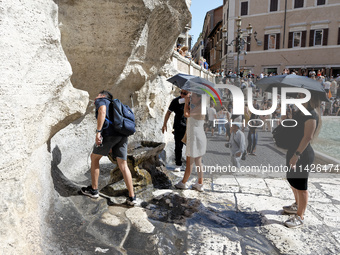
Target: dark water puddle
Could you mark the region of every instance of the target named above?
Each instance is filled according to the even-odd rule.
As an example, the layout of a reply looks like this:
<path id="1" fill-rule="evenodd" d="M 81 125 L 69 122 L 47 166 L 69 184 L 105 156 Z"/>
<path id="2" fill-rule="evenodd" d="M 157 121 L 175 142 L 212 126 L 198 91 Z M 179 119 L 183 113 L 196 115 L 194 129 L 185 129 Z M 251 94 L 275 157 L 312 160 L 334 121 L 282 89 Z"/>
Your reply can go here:
<path id="1" fill-rule="evenodd" d="M 255 251 L 267 254 L 280 254 L 276 247 L 260 233 L 259 228 L 262 224 L 262 217 L 260 213 L 254 212 L 247 212 L 237 211 L 232 208 L 227 208 L 219 204 L 213 205 L 216 208 L 206 207 L 197 199 L 185 198 L 175 194 L 168 194 L 151 200 L 148 204 L 144 204 L 145 208 L 149 209 L 148 215 L 153 224 L 162 226 L 163 231 L 157 231 L 157 236 L 162 236 L 167 239 L 166 243 L 158 244 L 162 247 L 168 247 L 170 242 L 172 247 L 176 249 L 178 252 L 186 250 L 189 244 L 188 241 L 189 236 L 193 239 L 202 236 L 202 229 L 208 229 L 210 231 L 223 236 L 230 240 L 239 242 L 242 249 L 242 254 L 248 254 Z M 190 232 L 177 230 L 173 227 L 173 223 L 185 226 Z M 177 254 L 172 251 L 169 249 L 170 254 Z"/>
<path id="2" fill-rule="evenodd" d="M 197 212 L 201 204 L 200 200 L 196 199 L 185 198 L 180 196 L 172 193 L 167 195 L 152 199 L 148 204 L 142 206 L 149 209 L 148 213 L 149 219 L 157 220 L 163 222 L 181 224 L 185 224 L 186 218 L 191 217 L 193 213 Z"/>

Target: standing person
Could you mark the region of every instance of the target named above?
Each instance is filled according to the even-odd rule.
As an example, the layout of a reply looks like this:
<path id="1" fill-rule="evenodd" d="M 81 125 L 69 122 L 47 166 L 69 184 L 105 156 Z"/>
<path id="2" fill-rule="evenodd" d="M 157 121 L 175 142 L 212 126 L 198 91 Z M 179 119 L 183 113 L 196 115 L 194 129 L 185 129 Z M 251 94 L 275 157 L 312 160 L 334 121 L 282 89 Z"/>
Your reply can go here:
<path id="1" fill-rule="evenodd" d="M 233 123 L 231 127 L 231 135 L 230 139 L 231 147 L 231 160 L 234 167 L 235 165 L 238 169 L 239 168 L 241 167 L 240 162 L 242 154 L 245 150 L 245 138 L 244 133 L 240 130 L 241 126 L 240 124 L 235 124 Z"/>
<path id="2" fill-rule="evenodd" d="M 167 130 L 167 123 L 170 116 L 173 111 L 175 114 L 174 124 L 173 124 L 175 144 L 175 162 L 176 166 L 174 170 L 174 171 L 178 172 L 181 171 L 182 161 L 182 153 L 183 145 L 182 138 L 184 137 L 186 129 L 186 117 L 184 117 L 184 107 L 185 97 L 188 93 L 188 91 L 182 90 L 180 96 L 179 96 L 172 100 L 169 107 L 164 119 L 162 130 L 163 135 Z"/>
<path id="3" fill-rule="evenodd" d="M 208 70 L 209 69 L 209 65 L 206 60 L 205 58 L 203 61 L 203 65 L 204 69 Z"/>
<path id="4" fill-rule="evenodd" d="M 269 118 L 268 115 L 263 115 L 260 117 L 264 123 L 262 127 L 262 130 L 267 131 L 268 131 L 268 122 L 266 120 Z M 267 110 L 268 108 L 268 103 L 264 98 L 264 100 L 261 106 L 261 110 Z"/>
<path id="5" fill-rule="evenodd" d="M 190 94 L 185 99 L 184 116 L 188 118 L 187 127 L 186 157 L 187 156 L 185 173 L 182 180 L 174 186 L 178 189 L 187 189 L 187 182 L 191 174 L 194 163 L 195 163 L 198 175 L 198 179 L 196 183 L 191 187 L 201 192 L 204 191 L 203 184 L 202 156 L 206 153 L 206 143 L 207 145 L 206 137 L 204 131 L 204 125 L 205 117 L 202 113 L 201 108 L 201 95 L 193 93 L 190 101 Z"/>
<path id="6" fill-rule="evenodd" d="M 311 141 L 316 138 L 320 128 L 319 121 L 321 121 L 320 114 L 316 112 L 320 109 L 320 99 L 312 92 L 310 101 L 303 104 L 312 115 L 305 115 L 300 111 L 298 111 L 293 115 L 289 113 L 287 115 L 288 118 L 292 118 L 296 120 L 297 124 L 292 130 L 290 137 L 291 145 L 286 154 L 286 165 L 291 169 L 287 173 L 287 179 L 293 192 L 296 201 L 290 206 L 284 206 L 283 209 L 286 213 L 294 214 L 291 218 L 286 221 L 285 225 L 290 228 L 303 226 L 304 222 L 304 214 L 307 207 L 308 199 L 308 178 L 310 167 L 314 160 L 314 151 L 310 144 Z M 304 97 L 304 94 L 298 94 L 298 97 Z"/>
<path id="7" fill-rule="evenodd" d="M 218 124 L 218 133 L 219 135 L 227 133 L 226 132 L 226 125 L 225 127 L 226 121 L 226 116 L 227 112 L 224 106 L 222 106 L 220 110 L 219 110 L 217 114 Z"/>
<path id="8" fill-rule="evenodd" d="M 252 113 L 250 118 L 251 120 L 249 124 L 249 130 L 247 139 L 248 139 L 247 153 L 251 155 L 256 156 L 255 152 L 258 139 L 258 134 L 256 131 L 257 126 L 260 125 L 256 119 L 258 118 L 258 116 Z"/>
<path id="9" fill-rule="evenodd" d="M 242 130 L 244 130 L 244 128 L 247 128 L 248 124 L 248 122 L 251 118 L 251 113 L 249 109 L 247 102 L 245 105 L 244 111 L 245 127 L 243 127 Z"/>
<path id="10" fill-rule="evenodd" d="M 206 129 L 206 131 L 207 133 L 210 127 L 212 135 L 213 137 L 214 135 L 214 120 L 217 119 L 216 109 L 213 107 L 215 106 L 214 103 L 211 103 L 210 108 L 208 110 L 208 125 Z"/>
<path id="11" fill-rule="evenodd" d="M 329 81 L 325 81 L 323 84 L 325 91 L 327 94 L 327 96 L 331 87 L 331 82 Z"/>
<path id="12" fill-rule="evenodd" d="M 110 92 L 106 91 L 101 91 L 95 100 L 96 112 L 97 125 L 95 143 L 91 157 L 91 175 L 92 185 L 80 189 L 82 193 L 92 198 L 99 198 L 98 183 L 100 168 L 99 162 L 102 156 L 107 156 L 111 150 L 112 157 L 117 159 L 118 166 L 121 171 L 130 196 L 126 200 L 126 204 L 133 205 L 136 203 L 136 197 L 134 193 L 131 174 L 130 170 L 127 163 L 127 153 L 128 137 L 116 133 L 109 125 L 105 119 L 109 116 L 109 108 L 110 102 L 108 99 L 112 100 L 112 96 Z"/>
<path id="13" fill-rule="evenodd" d="M 336 97 L 336 92 L 337 84 L 336 80 L 332 78 L 331 81 L 331 94 L 334 96 L 332 97 Z"/>
<path id="14" fill-rule="evenodd" d="M 226 108 L 226 118 L 227 122 L 225 126 L 226 126 L 226 132 L 227 142 L 229 142 L 231 135 L 231 131 L 230 126 L 231 118 L 232 106 L 229 107 L 229 105 L 227 110 Z"/>
<path id="15" fill-rule="evenodd" d="M 258 110 L 260 109 L 260 105 L 258 104 L 256 99 L 253 99 L 253 107 Z"/>

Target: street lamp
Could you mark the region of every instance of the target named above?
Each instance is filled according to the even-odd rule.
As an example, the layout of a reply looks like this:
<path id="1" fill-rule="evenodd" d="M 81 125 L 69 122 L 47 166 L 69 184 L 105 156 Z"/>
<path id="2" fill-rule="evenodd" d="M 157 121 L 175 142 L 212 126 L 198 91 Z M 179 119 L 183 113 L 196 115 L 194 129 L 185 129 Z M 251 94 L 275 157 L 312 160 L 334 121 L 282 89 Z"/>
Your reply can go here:
<path id="1" fill-rule="evenodd" d="M 228 46 L 232 46 L 235 41 L 235 44 L 237 52 L 237 77 L 239 80 L 240 76 L 240 65 L 239 60 L 240 62 L 241 45 L 244 44 L 250 44 L 250 42 L 246 42 L 248 41 L 242 37 L 243 32 L 242 32 L 241 28 L 242 22 L 242 20 L 239 15 L 237 19 L 236 17 L 237 35 L 236 39 L 232 40 L 229 44 L 227 43 Z M 253 32 L 253 28 L 251 24 L 249 24 L 247 28 L 247 35 L 250 36 L 251 36 Z M 227 39 L 227 30 L 224 28 L 222 31 L 224 38 Z"/>

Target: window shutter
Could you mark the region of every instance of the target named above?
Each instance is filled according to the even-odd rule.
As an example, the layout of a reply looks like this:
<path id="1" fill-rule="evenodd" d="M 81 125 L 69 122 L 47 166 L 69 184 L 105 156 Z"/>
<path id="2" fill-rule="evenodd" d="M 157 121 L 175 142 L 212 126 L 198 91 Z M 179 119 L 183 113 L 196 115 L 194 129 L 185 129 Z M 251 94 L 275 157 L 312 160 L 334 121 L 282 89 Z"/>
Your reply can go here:
<path id="1" fill-rule="evenodd" d="M 250 52 L 251 48 L 251 43 L 250 45 L 251 40 L 251 36 L 248 36 L 247 39 L 247 51 Z"/>
<path id="2" fill-rule="evenodd" d="M 327 28 L 325 29 L 323 29 L 323 41 L 322 45 L 325 46 L 327 46 L 328 40 L 328 30 L 330 29 Z"/>
<path id="3" fill-rule="evenodd" d="M 340 45 L 340 28 L 339 26 L 338 33 L 338 45 Z"/>
<path id="4" fill-rule="evenodd" d="M 270 11 L 272 12 L 273 11 L 277 11 L 278 9 L 278 0 L 271 0 L 270 3 Z"/>
<path id="5" fill-rule="evenodd" d="M 315 30 L 310 30 L 310 39 L 309 37 L 310 41 L 309 39 L 309 45 L 310 47 L 314 46 L 314 36 Z"/>
<path id="6" fill-rule="evenodd" d="M 302 47 L 306 47 L 306 32 L 308 31 L 302 31 L 301 46 Z"/>
<path id="7" fill-rule="evenodd" d="M 280 33 L 277 33 L 276 36 L 276 49 L 280 49 Z"/>
<path id="8" fill-rule="evenodd" d="M 304 4 L 304 0 L 295 0 L 294 7 L 295 8 L 302 8 Z"/>
<path id="9" fill-rule="evenodd" d="M 288 48 L 292 48 L 293 36 L 293 32 L 289 32 L 288 43 Z"/>
<path id="10" fill-rule="evenodd" d="M 248 2 L 241 2 L 241 16 L 248 15 Z"/>
<path id="11" fill-rule="evenodd" d="M 264 50 L 268 50 L 268 36 L 270 35 L 265 35 L 264 40 Z"/>

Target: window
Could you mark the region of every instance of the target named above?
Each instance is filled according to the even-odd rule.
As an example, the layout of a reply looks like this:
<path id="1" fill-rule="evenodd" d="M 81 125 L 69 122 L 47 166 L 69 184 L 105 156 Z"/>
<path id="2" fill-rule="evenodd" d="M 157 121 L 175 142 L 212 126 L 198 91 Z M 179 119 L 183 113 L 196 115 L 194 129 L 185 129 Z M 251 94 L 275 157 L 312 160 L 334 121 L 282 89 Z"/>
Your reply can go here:
<path id="1" fill-rule="evenodd" d="M 293 47 L 301 47 L 301 32 L 294 32 L 293 35 Z"/>
<path id="2" fill-rule="evenodd" d="M 295 0 L 294 4 L 294 8 L 302 8 L 304 4 L 304 0 Z"/>
<path id="3" fill-rule="evenodd" d="M 270 74 L 277 74 L 277 68 L 264 68 L 264 72 Z"/>
<path id="4" fill-rule="evenodd" d="M 278 0 L 270 0 L 270 12 L 278 11 Z"/>
<path id="5" fill-rule="evenodd" d="M 315 30 L 314 35 L 314 46 L 321 46 L 322 44 L 323 34 L 322 30 Z"/>
<path id="6" fill-rule="evenodd" d="M 327 46 L 328 42 L 328 28 L 326 28 L 324 29 L 310 30 L 310 38 L 309 45 L 310 47 L 315 46 Z"/>
<path id="7" fill-rule="evenodd" d="M 317 0 L 317 5 L 325 5 L 326 0 Z"/>
<path id="8" fill-rule="evenodd" d="M 241 16 L 248 15 L 248 1 L 246 2 L 241 2 Z"/>
<path id="9" fill-rule="evenodd" d="M 278 34 L 265 34 L 264 43 L 264 50 L 280 49 L 280 33 L 276 33 Z"/>
<path id="10" fill-rule="evenodd" d="M 307 31 L 300 31 L 296 32 L 289 32 L 288 41 L 288 48 L 299 47 L 306 47 L 306 35 Z"/>
<path id="11" fill-rule="evenodd" d="M 268 50 L 273 49 L 275 49 L 276 43 L 276 34 L 270 34 L 268 40 Z"/>

